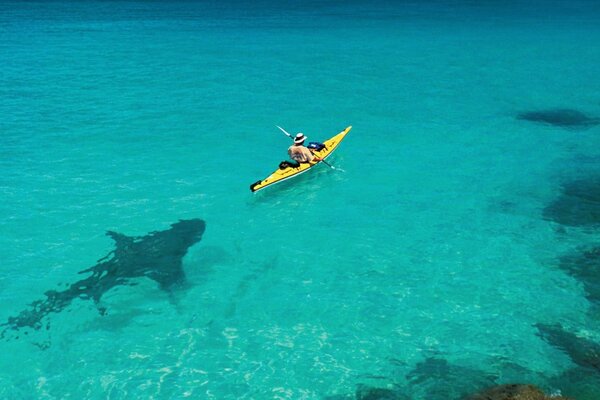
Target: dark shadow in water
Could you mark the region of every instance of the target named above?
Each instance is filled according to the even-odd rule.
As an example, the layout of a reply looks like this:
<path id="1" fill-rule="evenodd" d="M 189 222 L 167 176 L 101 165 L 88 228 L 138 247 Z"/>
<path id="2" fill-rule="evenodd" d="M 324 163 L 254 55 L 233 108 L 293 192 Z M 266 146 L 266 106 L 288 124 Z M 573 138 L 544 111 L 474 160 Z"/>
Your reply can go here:
<path id="1" fill-rule="evenodd" d="M 324 397 L 324 400 L 402 400 L 414 398 L 421 398 L 429 400 L 514 400 L 518 399 L 539 400 L 567 400 L 566 398 L 554 395 L 550 396 L 545 394 L 540 388 L 531 384 L 498 384 L 498 381 L 509 382 L 522 382 L 541 381 L 546 382 L 542 375 L 501 358 L 496 360 L 499 368 L 504 372 L 490 373 L 476 369 L 451 364 L 446 360 L 440 357 L 430 357 L 417 364 L 413 370 L 406 375 L 408 383 L 405 387 L 395 384 L 390 388 L 382 388 L 359 384 L 355 394 L 344 394 Z M 583 396 L 580 400 L 592 400 Z M 494 362 L 489 365 L 493 366 Z"/>
<path id="2" fill-rule="evenodd" d="M 543 324 L 537 324 L 540 336 L 553 346 L 559 349 L 569 356 L 574 363 L 584 368 L 592 369 L 600 373 L 600 345 L 588 339 L 576 336 L 575 334 L 565 331 L 561 324 L 556 324 L 551 325 Z"/>
<path id="3" fill-rule="evenodd" d="M 526 384 L 505 384 L 488 388 L 481 391 L 468 397 L 464 398 L 464 400 L 515 400 L 519 399 L 528 400 L 568 400 L 563 397 L 555 396 L 548 396 L 540 389 L 534 385 Z"/>
<path id="4" fill-rule="evenodd" d="M 557 376 L 550 379 L 548 383 L 550 387 L 560 388 L 561 394 L 571 399 L 582 400 L 597 400 L 600 386 L 600 375 L 593 370 L 585 368 L 576 367 L 568 370 Z"/>
<path id="5" fill-rule="evenodd" d="M 568 226 L 591 226 L 600 225 L 600 177 L 595 176 L 589 178 L 579 179 L 563 184 L 561 190 L 561 194 L 543 209 L 543 218 Z"/>
<path id="6" fill-rule="evenodd" d="M 600 118 L 593 118 L 579 111 L 571 109 L 547 109 L 549 110 L 544 110 L 524 112 L 518 114 L 516 119 L 546 124 L 569 129 L 585 129 L 600 124 Z"/>
<path id="7" fill-rule="evenodd" d="M 392 389 L 383 388 L 379 388 L 363 385 L 359 385 L 356 390 L 355 397 L 356 400 L 407 400 L 409 398 Z"/>
<path id="8" fill-rule="evenodd" d="M 69 306 L 74 299 L 93 300 L 101 314 L 107 312 L 99 303 L 103 295 L 113 288 L 119 286 L 132 286 L 136 284 L 131 279 L 146 277 L 156 281 L 162 289 L 168 291 L 184 282 L 185 276 L 182 265 L 182 260 L 189 248 L 200 240 L 205 228 L 205 222 L 199 219 L 179 221 L 166 230 L 153 232 L 141 237 L 131 237 L 110 231 L 106 234 L 115 240 L 115 249 L 102 259 L 94 266 L 78 273 L 82 274 L 91 273 L 91 275 L 70 285 L 66 290 L 60 291 L 50 290 L 45 293 L 46 298 L 32 303 L 30 309 L 24 310 L 14 317 L 10 317 L 6 323 L 0 325 L 2 331 L 0 337 L 5 337 L 7 331 L 28 327 L 37 330 L 43 327 L 43 319 L 51 313 L 57 313 Z M 44 327 L 49 328 L 48 321 Z"/>
<path id="9" fill-rule="evenodd" d="M 573 254 L 569 254 L 560 258 L 559 267 L 582 283 L 586 294 L 586 298 L 590 301 L 597 304 L 600 302 L 600 246 L 596 246 L 588 249 L 584 249 Z"/>
<path id="10" fill-rule="evenodd" d="M 425 390 L 427 399 L 434 400 L 459 399 L 470 394 L 483 387 L 489 387 L 495 385 L 497 377 L 484 371 L 477 370 L 448 363 L 448 361 L 441 358 L 433 357 L 425 359 L 425 361 L 418 363 L 413 370 L 406 376 L 411 386 L 417 386 Z"/>
<path id="11" fill-rule="evenodd" d="M 408 400 L 410 398 L 393 389 L 384 388 L 380 388 L 359 384 L 354 395 L 348 394 L 329 396 L 324 397 L 324 400 Z"/>

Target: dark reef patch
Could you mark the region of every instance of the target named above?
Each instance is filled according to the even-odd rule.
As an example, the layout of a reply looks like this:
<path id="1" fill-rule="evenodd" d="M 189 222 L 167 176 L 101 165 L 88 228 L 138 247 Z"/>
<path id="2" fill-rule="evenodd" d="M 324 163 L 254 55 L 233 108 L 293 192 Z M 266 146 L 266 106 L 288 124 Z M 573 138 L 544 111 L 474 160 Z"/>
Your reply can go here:
<path id="1" fill-rule="evenodd" d="M 115 249 L 92 267 L 79 272 L 81 274 L 91 273 L 91 275 L 70 285 L 63 291 L 50 290 L 45 293 L 46 298 L 32 302 L 30 308 L 23 311 L 0 326 L 2 330 L 0 337 L 5 337 L 8 330 L 18 330 L 26 327 L 38 330 L 44 326 L 43 321 L 51 313 L 57 313 L 67 308 L 74 299 L 93 300 L 102 315 L 107 311 L 99 304 L 103 295 L 113 288 L 119 286 L 132 286 L 136 284 L 132 279 L 146 277 L 158 283 L 161 289 L 168 291 L 185 281 L 185 275 L 181 261 L 191 246 L 199 241 L 205 229 L 205 222 L 199 219 L 179 221 L 166 230 L 153 232 L 141 237 L 131 237 L 115 232 L 106 232 L 115 241 Z M 45 328 L 49 329 L 49 322 L 46 320 Z"/>
<path id="2" fill-rule="evenodd" d="M 542 338 L 555 347 L 567 354 L 573 362 L 581 367 L 591 369 L 600 372 L 600 345 L 588 339 L 576 336 L 576 335 L 567 331 L 559 324 L 548 325 L 546 324 L 536 324 Z"/>
<path id="3" fill-rule="evenodd" d="M 578 280 L 583 284 L 587 299 L 592 302 L 596 303 L 600 302 L 600 246 L 582 250 L 578 252 L 561 257 L 559 265 L 560 268 Z"/>
<path id="4" fill-rule="evenodd" d="M 406 377 L 411 387 L 419 387 L 419 391 L 423 390 L 427 399 L 434 400 L 459 399 L 470 394 L 483 387 L 489 387 L 495 385 L 497 377 L 483 371 L 461 366 L 450 364 L 447 360 L 440 358 L 432 357 L 426 359 L 422 362 L 418 363 L 412 371 L 408 373 Z"/>
<path id="5" fill-rule="evenodd" d="M 591 226 L 600 225 L 600 176 L 595 176 L 590 178 L 574 180 L 562 185 L 561 194 L 543 209 L 543 218 L 568 226 Z"/>
<path id="6" fill-rule="evenodd" d="M 517 119 L 540 123 L 571 129 L 583 129 L 592 127 L 596 125 L 600 124 L 600 118 L 593 118 L 579 111 L 571 109 L 547 109 L 549 110 L 544 110 L 524 112 L 517 114 Z"/>
<path id="7" fill-rule="evenodd" d="M 575 367 L 567 370 L 559 375 L 549 379 L 548 384 L 550 387 L 559 388 L 562 394 L 570 399 L 581 400 L 597 400 L 600 386 L 600 374 L 593 370 L 579 367 Z"/>
<path id="8" fill-rule="evenodd" d="M 367 385 L 359 384 L 354 394 L 343 394 L 324 397 L 324 400 L 408 400 L 410 398 L 393 389 L 375 387 Z"/>
<path id="9" fill-rule="evenodd" d="M 391 389 L 383 388 L 377 388 L 363 385 L 359 385 L 356 391 L 355 398 L 357 400 L 408 400 L 408 398 L 395 391 Z"/>
<path id="10" fill-rule="evenodd" d="M 507 384 L 505 385 L 501 385 L 489 388 L 468 397 L 464 400 L 562 400 L 566 400 L 566 398 L 559 396 L 547 396 L 538 388 L 532 385 L 524 384 Z"/>

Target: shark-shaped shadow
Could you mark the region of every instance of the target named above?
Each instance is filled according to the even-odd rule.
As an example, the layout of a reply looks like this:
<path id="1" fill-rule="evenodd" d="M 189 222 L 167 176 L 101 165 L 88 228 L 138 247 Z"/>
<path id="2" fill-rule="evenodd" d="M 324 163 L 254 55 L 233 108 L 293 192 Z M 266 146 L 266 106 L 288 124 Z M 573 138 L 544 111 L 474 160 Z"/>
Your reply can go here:
<path id="1" fill-rule="evenodd" d="M 546 110 L 534 111 L 518 113 L 517 119 L 546 124 L 569 129 L 585 129 L 600 124 L 600 118 L 593 118 L 579 111 L 571 109 L 550 109 Z"/>
<path id="2" fill-rule="evenodd" d="M 44 318 L 51 313 L 57 313 L 68 307 L 74 299 L 93 300 L 102 314 L 106 311 L 99 303 L 103 295 L 113 288 L 120 285 L 136 285 L 133 279 L 146 277 L 156 281 L 162 290 L 169 290 L 185 281 L 182 260 L 189 248 L 200 240 L 205 230 L 205 222 L 199 219 L 179 220 L 166 230 L 152 232 L 142 237 L 132 237 L 110 231 L 106 234 L 114 239 L 116 248 L 92 267 L 79 272 L 81 274 L 91 273 L 91 275 L 72 284 L 64 291 L 49 290 L 45 293 L 46 299 L 34 301 L 28 309 L 24 310 L 14 317 L 9 317 L 7 322 L 0 325 L 1 332 L 0 337 L 5 337 L 7 331 L 28 327 L 38 330 L 43 326 Z"/>

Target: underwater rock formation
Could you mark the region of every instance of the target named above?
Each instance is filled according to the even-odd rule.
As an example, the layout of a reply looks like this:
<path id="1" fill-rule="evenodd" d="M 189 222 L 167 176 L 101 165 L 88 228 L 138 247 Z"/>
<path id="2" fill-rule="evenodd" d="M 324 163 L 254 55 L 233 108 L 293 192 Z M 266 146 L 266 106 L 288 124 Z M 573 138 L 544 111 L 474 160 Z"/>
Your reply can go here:
<path id="1" fill-rule="evenodd" d="M 573 367 L 575 368 L 568 369 L 559 375 L 552 377 L 548 379 L 548 386 L 553 387 L 560 388 L 561 393 L 565 396 L 571 399 L 582 400 L 597 400 L 600 392 L 600 375 L 595 370 L 578 367 Z"/>
<path id="2" fill-rule="evenodd" d="M 550 325 L 544 324 L 537 324 L 540 336 L 553 346 L 559 349 L 568 355 L 574 363 L 584 368 L 592 369 L 600 373 L 600 345 L 588 339 L 576 336 L 575 334 L 565 331 L 561 324 L 556 324 Z"/>
<path id="3" fill-rule="evenodd" d="M 451 364 L 446 360 L 441 358 L 431 357 L 417 364 L 413 370 L 406 376 L 412 387 L 417 387 L 425 392 L 428 400 L 435 400 L 458 399 L 473 392 L 477 388 L 488 387 L 496 384 L 497 377 L 482 371 L 461 366 Z"/>
<path id="4" fill-rule="evenodd" d="M 356 392 L 355 399 L 358 400 L 408 400 L 407 398 L 399 394 L 398 392 L 391 389 L 370 387 L 369 386 L 359 385 Z"/>
<path id="5" fill-rule="evenodd" d="M 583 179 L 579 179 L 563 184 L 561 190 L 561 194 L 543 209 L 543 218 L 568 226 L 591 226 L 600 225 L 600 176 Z"/>
<path id="6" fill-rule="evenodd" d="M 546 110 L 542 110 L 518 113 L 517 119 L 547 124 L 560 127 L 572 129 L 585 129 L 600 124 L 600 118 L 593 118 L 579 111 L 571 109 L 550 109 Z"/>
<path id="7" fill-rule="evenodd" d="M 566 398 L 559 396 L 547 396 L 538 388 L 532 385 L 524 384 L 507 384 L 505 385 L 501 385 L 489 388 L 470 396 L 466 397 L 465 400 L 567 400 Z"/>
<path id="8" fill-rule="evenodd" d="M 162 290 L 169 291 L 176 285 L 183 283 L 185 276 L 181 261 L 191 246 L 199 241 L 205 229 L 205 222 L 199 219 L 179 221 L 166 230 L 153 232 L 141 237 L 131 237 L 115 232 L 106 232 L 115 241 L 115 249 L 103 258 L 94 266 L 79 272 L 81 274 L 92 273 L 89 277 L 75 282 L 63 291 L 50 290 L 45 293 L 46 298 L 32 303 L 29 308 L 23 311 L 0 326 L 2 330 L 0 337 L 4 337 L 8 330 L 16 330 L 26 327 L 38 330 L 42 327 L 44 318 L 51 313 L 57 313 L 68 307 L 74 299 L 93 300 L 101 314 L 107 312 L 99 303 L 103 295 L 113 288 L 119 286 L 134 286 L 136 278 L 148 278 L 157 282 Z"/>
<path id="9" fill-rule="evenodd" d="M 564 256 L 560 258 L 559 267 L 582 283 L 586 294 L 586 298 L 592 302 L 600 302 L 600 245 L 586 250 Z"/>
<path id="10" fill-rule="evenodd" d="M 354 395 L 350 394 L 343 394 L 324 397 L 324 400 L 408 400 L 410 399 L 395 390 L 386 388 L 379 388 L 361 384 L 359 384 Z"/>

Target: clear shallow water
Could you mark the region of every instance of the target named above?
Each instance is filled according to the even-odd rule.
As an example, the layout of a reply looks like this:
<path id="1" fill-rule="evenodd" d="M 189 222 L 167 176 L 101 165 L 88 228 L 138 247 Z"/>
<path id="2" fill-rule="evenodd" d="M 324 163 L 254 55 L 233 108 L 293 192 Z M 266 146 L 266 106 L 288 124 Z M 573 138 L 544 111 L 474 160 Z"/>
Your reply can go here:
<path id="1" fill-rule="evenodd" d="M 0 177 L 1 321 L 17 314 L 46 291 L 82 278 L 78 273 L 115 248 L 104 231 L 112 230 L 133 236 L 167 228 L 179 219 L 201 218 L 208 224 L 205 235 L 183 260 L 189 285 L 170 295 L 149 280 L 113 290 L 102 299 L 109 313 L 101 318 L 91 302 L 77 301 L 62 313 L 50 315 L 51 329 L 0 342 L 0 396 L 8 398 L 317 398 L 354 393 L 357 384 L 396 388 L 415 399 L 447 398 L 443 386 L 458 379 L 473 392 L 489 382 L 533 382 L 548 391 L 582 396 L 562 374 L 575 366 L 569 357 L 537 336 L 536 323 L 557 323 L 600 342 L 598 318 L 580 283 L 557 267 L 559 257 L 583 244 L 598 243 L 598 231 L 589 227 L 565 227 L 543 218 L 543 208 L 560 194 L 561 181 L 598 174 L 600 128 L 564 129 L 515 119 L 518 112 L 566 107 L 599 116 L 600 10 L 594 2 L 548 2 L 478 5 L 455 2 L 398 5 L 390 3 L 303 4 L 179 2 L 57 2 L 0 2 L 0 136 Z M 248 185 L 268 174 L 285 155 L 288 142 L 274 124 L 323 140 L 351 124 L 355 127 L 330 161 L 346 173 L 322 168 L 252 196 Z M 430 358 L 447 360 L 454 368 L 441 373 L 422 364 Z"/>

